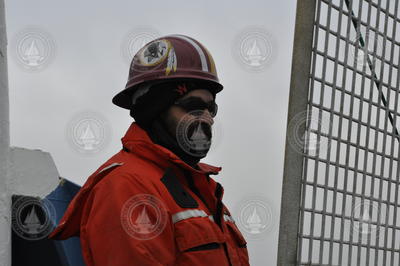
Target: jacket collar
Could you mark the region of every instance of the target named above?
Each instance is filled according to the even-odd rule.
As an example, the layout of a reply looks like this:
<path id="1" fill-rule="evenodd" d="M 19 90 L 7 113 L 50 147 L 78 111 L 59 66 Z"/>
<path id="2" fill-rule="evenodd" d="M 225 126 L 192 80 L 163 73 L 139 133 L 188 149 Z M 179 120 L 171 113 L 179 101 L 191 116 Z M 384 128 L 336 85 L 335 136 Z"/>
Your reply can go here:
<path id="1" fill-rule="evenodd" d="M 125 135 L 121 140 L 123 146 L 133 153 L 139 156 L 150 160 L 156 164 L 165 167 L 172 163 L 176 165 L 180 166 L 190 171 L 199 173 L 204 174 L 212 174 L 216 175 L 220 172 L 222 168 L 203 163 L 198 163 L 197 165 L 200 170 L 194 168 L 187 164 L 172 152 L 166 148 L 160 145 L 153 143 L 146 131 L 141 128 L 137 123 L 133 122 L 130 126 Z"/>

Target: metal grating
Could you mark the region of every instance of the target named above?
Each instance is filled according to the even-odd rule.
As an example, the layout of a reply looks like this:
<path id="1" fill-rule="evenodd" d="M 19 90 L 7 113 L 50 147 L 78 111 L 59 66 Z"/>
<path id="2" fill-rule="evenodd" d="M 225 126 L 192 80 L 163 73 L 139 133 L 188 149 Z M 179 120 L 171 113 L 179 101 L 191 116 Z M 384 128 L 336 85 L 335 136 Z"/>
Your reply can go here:
<path id="1" fill-rule="evenodd" d="M 299 227 L 290 228 L 288 221 L 282 219 L 290 219 L 290 213 L 281 216 L 281 225 L 278 264 L 285 265 L 284 254 L 291 254 L 284 249 L 295 249 L 295 265 L 383 265 L 400 265 L 400 214 L 399 179 L 400 173 L 399 160 L 400 154 L 398 129 L 400 110 L 399 96 L 400 76 L 399 69 L 400 47 L 400 10 L 399 0 L 316 0 L 313 25 L 313 39 L 310 48 L 310 70 L 307 76 L 308 95 L 304 113 L 295 114 L 289 108 L 287 141 L 291 149 L 296 149 L 293 131 L 304 129 L 304 136 L 300 152 L 302 160 L 301 174 L 294 178 L 301 177 L 298 212 L 292 214 Z M 297 203 L 295 197 L 287 198 L 283 192 L 282 212 L 286 212 L 285 206 Z M 296 230 L 298 242 L 294 245 L 287 244 L 289 230 Z M 286 149 L 285 168 L 293 167 L 290 162 L 296 158 Z M 288 177 L 284 177 L 284 192 L 287 187 Z M 302 120 L 305 128 L 298 125 Z M 285 169 L 286 176 L 290 169 Z M 291 90 L 296 88 L 292 83 Z"/>

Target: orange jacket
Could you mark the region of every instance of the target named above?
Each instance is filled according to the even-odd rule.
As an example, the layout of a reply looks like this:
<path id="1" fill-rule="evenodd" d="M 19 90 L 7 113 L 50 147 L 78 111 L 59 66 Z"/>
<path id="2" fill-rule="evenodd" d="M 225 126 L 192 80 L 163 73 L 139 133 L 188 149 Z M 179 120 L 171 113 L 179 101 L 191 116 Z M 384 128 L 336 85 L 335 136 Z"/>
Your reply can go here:
<path id="1" fill-rule="evenodd" d="M 126 134 L 122 139 L 123 149 L 112 157 L 90 176 L 84 185 L 72 201 L 56 229 L 50 234 L 49 238 L 62 240 L 74 236 L 80 236 L 83 257 L 87 266 L 178 265 L 220 265 L 250 265 L 245 240 L 231 216 L 229 211 L 222 202 L 223 187 L 208 176 L 212 174 L 218 174 L 221 168 L 201 163 L 197 164 L 200 170 L 192 168 L 167 149 L 152 142 L 147 133 L 133 122 Z"/>

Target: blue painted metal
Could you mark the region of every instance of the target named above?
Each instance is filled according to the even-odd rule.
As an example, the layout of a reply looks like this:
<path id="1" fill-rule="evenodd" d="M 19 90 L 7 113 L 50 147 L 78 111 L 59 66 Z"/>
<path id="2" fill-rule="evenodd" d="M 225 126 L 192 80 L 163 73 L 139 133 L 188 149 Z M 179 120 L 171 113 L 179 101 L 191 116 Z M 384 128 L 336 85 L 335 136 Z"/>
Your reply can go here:
<path id="1" fill-rule="evenodd" d="M 73 198 L 81 188 L 80 186 L 72 182 L 65 179 L 61 179 L 59 186 L 45 198 L 48 200 L 54 205 L 56 212 L 55 220 L 53 222 L 56 226 L 64 214 L 69 204 Z M 60 258 L 66 261 L 65 265 L 76 266 L 85 266 L 82 255 L 80 241 L 79 237 L 73 237 L 66 240 L 53 240 L 57 248 Z"/>

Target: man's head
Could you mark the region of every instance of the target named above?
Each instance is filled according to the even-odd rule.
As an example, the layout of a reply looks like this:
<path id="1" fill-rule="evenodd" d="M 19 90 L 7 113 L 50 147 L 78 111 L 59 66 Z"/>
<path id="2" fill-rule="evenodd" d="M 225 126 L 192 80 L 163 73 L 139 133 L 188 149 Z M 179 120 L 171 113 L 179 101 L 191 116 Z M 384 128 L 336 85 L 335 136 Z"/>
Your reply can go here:
<path id="1" fill-rule="evenodd" d="M 198 157 L 204 157 L 210 147 L 212 134 L 211 127 L 213 123 L 213 115 L 217 108 L 215 101 L 216 94 L 224 88 L 219 82 L 214 61 L 208 50 L 199 41 L 184 35 L 169 35 L 153 40 L 140 49 L 133 58 L 130 67 L 128 81 L 125 89 L 113 98 L 113 103 L 123 108 L 130 109 L 130 114 L 140 126 L 148 132 L 153 141 L 169 148 L 182 157 L 186 155 Z"/>

